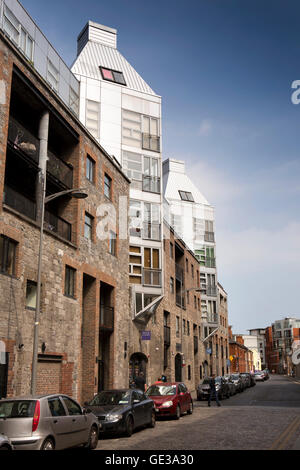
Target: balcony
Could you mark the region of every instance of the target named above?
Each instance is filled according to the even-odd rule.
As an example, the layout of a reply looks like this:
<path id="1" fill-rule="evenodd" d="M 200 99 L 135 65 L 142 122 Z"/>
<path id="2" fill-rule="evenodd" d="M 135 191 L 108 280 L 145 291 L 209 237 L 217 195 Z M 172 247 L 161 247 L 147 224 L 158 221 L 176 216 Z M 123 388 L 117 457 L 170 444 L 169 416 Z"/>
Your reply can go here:
<path id="1" fill-rule="evenodd" d="M 165 325 L 164 326 L 164 344 L 168 346 L 170 346 L 170 327 L 169 327 Z"/>
<path id="2" fill-rule="evenodd" d="M 154 151 L 156 152 L 160 152 L 160 137 L 158 136 L 145 133 L 143 133 L 142 136 L 142 148 L 148 150 Z"/>
<path id="3" fill-rule="evenodd" d="M 142 187 L 143 191 L 145 191 L 160 194 L 161 192 L 161 190 L 160 177 L 153 176 L 143 175 L 143 183 Z"/>
<path id="4" fill-rule="evenodd" d="M 153 223 L 144 222 L 143 225 L 143 237 L 141 237 L 145 240 L 151 240 L 160 241 L 161 239 L 161 224 L 157 223 Z"/>
<path id="5" fill-rule="evenodd" d="M 176 280 L 177 280 L 182 283 L 184 282 L 184 271 L 182 267 L 176 263 L 175 264 L 175 274 Z"/>
<path id="6" fill-rule="evenodd" d="M 72 225 L 60 217 L 46 210 L 45 211 L 44 224 L 44 228 L 55 233 L 66 240 L 71 241 L 72 241 Z"/>
<path id="7" fill-rule="evenodd" d="M 70 189 L 73 187 L 73 170 L 72 166 L 66 163 L 55 155 L 53 152 L 48 151 L 47 174 L 60 184 L 62 184 L 65 188 Z"/>
<path id="8" fill-rule="evenodd" d="M 36 220 L 36 203 L 20 193 L 8 186 L 5 186 L 4 191 L 4 198 L 3 202 L 8 206 L 27 217 L 33 220 Z"/>
<path id="9" fill-rule="evenodd" d="M 8 141 L 12 149 L 20 152 L 20 155 L 28 157 L 38 165 L 39 161 L 39 139 L 35 137 L 32 133 L 23 127 L 18 121 L 11 117 L 10 117 L 9 121 L 8 134 Z"/>
<path id="10" fill-rule="evenodd" d="M 114 308 L 109 306 L 106 306 L 101 304 L 100 307 L 100 319 L 99 328 L 100 330 L 104 330 L 112 332 L 114 329 Z"/>
<path id="11" fill-rule="evenodd" d="M 148 286 L 161 287 L 162 283 L 161 282 L 162 277 L 162 273 L 161 269 L 160 269 L 143 268 L 143 284 L 144 286 Z"/>
<path id="12" fill-rule="evenodd" d="M 209 232 L 205 231 L 204 236 L 204 240 L 207 242 L 215 242 L 215 239 L 214 232 Z"/>
<path id="13" fill-rule="evenodd" d="M 198 336 L 194 336 L 194 354 L 198 353 L 198 347 L 199 345 Z"/>

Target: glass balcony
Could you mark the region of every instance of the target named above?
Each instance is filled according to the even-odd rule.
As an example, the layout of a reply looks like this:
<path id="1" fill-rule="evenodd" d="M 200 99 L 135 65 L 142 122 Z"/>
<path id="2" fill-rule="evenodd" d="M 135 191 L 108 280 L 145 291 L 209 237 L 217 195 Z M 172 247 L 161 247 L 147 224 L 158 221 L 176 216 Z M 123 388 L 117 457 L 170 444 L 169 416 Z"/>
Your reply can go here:
<path id="1" fill-rule="evenodd" d="M 106 306 L 101 304 L 100 307 L 100 321 L 99 328 L 100 330 L 104 330 L 113 331 L 114 329 L 114 308 L 109 306 Z"/>
<path id="2" fill-rule="evenodd" d="M 160 269 L 143 268 L 143 285 L 146 286 L 150 286 L 161 287 L 162 283 L 161 282 L 162 277 L 162 273 L 161 269 Z"/>
<path id="3" fill-rule="evenodd" d="M 160 194 L 161 190 L 160 177 L 151 176 L 145 175 L 143 175 L 143 191 L 145 191 Z"/>

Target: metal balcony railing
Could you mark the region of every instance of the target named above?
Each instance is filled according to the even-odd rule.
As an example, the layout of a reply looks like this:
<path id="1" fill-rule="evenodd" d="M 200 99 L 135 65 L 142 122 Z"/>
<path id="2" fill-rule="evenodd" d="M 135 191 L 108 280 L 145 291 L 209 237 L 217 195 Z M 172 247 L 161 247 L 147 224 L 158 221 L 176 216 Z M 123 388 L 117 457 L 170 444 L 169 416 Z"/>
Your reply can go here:
<path id="1" fill-rule="evenodd" d="M 143 224 L 143 234 L 142 238 L 146 240 L 153 240 L 160 241 L 161 239 L 161 224 L 157 223 L 145 222 Z"/>
<path id="2" fill-rule="evenodd" d="M 143 133 L 142 136 L 142 148 L 147 150 L 151 150 L 156 152 L 160 152 L 160 137 L 158 136 L 145 133 Z"/>
<path id="3" fill-rule="evenodd" d="M 64 185 L 66 188 L 71 189 L 73 186 L 73 169 L 70 165 L 66 163 L 50 151 L 48 151 L 47 172 L 49 174 Z"/>
<path id="4" fill-rule="evenodd" d="M 114 329 L 114 308 L 109 306 L 106 306 L 101 304 L 100 307 L 100 321 L 99 326 L 100 330 L 106 330 L 113 331 Z"/>
<path id="5" fill-rule="evenodd" d="M 72 225 L 60 217 L 46 210 L 45 209 L 44 224 L 44 228 L 57 234 L 66 240 L 71 241 L 72 239 Z"/>
<path id="6" fill-rule="evenodd" d="M 169 327 L 165 325 L 164 326 L 164 344 L 166 345 L 170 345 L 170 327 Z"/>
<path id="7" fill-rule="evenodd" d="M 13 148 L 25 154 L 37 164 L 38 164 L 39 160 L 39 139 L 36 137 L 16 120 L 10 116 L 9 122 L 8 133 L 8 140 Z"/>
<path id="8" fill-rule="evenodd" d="M 161 287 L 162 283 L 161 281 L 162 279 L 162 273 L 161 269 L 160 269 L 143 268 L 143 285 L 146 286 L 150 286 Z"/>
<path id="9" fill-rule="evenodd" d="M 214 242 L 215 240 L 214 232 L 209 232 L 205 231 L 204 236 L 204 240 L 208 242 Z"/>
<path id="10" fill-rule="evenodd" d="M 9 186 L 5 186 L 4 191 L 4 204 L 5 204 L 20 213 L 28 217 L 33 220 L 36 220 L 36 203 L 27 197 L 16 191 Z"/>
<path id="11" fill-rule="evenodd" d="M 142 187 L 143 191 L 151 192 L 160 194 L 161 190 L 160 177 L 151 176 L 145 175 L 143 175 L 143 183 Z"/>

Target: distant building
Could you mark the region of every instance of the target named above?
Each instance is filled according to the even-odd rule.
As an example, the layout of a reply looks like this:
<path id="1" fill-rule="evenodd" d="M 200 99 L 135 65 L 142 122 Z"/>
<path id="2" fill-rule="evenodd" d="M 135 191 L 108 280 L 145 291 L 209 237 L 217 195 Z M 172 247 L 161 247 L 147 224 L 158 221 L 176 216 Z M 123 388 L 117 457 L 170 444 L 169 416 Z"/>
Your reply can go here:
<path id="1" fill-rule="evenodd" d="M 288 317 L 284 318 L 285 319 L 275 321 L 271 326 L 272 334 L 272 349 L 269 353 L 272 357 L 272 369 L 274 369 L 276 373 L 283 374 L 291 374 L 293 367 L 291 360 L 291 358 L 293 351 L 293 344 L 295 340 L 299 340 L 300 334 L 300 319 Z"/>
<path id="2" fill-rule="evenodd" d="M 236 373 L 249 372 L 253 371 L 253 352 L 249 348 L 245 346 L 244 342 L 243 335 L 236 335 L 232 333 L 231 327 L 229 327 L 229 358 L 231 362 L 230 369 L 230 373 Z"/>

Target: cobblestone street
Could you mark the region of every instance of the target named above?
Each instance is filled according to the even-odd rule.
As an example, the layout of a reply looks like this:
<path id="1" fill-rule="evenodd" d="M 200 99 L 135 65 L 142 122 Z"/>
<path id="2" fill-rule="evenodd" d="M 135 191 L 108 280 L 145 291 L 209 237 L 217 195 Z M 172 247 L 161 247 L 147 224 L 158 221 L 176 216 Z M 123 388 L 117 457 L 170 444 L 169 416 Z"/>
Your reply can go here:
<path id="1" fill-rule="evenodd" d="M 137 430 L 131 438 L 117 437 L 105 437 L 99 440 L 98 450 L 231 450 L 293 450 L 300 450 L 300 382 L 283 376 L 272 376 L 269 380 L 221 402 L 222 406 L 218 409 L 213 402 L 211 408 L 207 408 L 207 402 L 199 402 L 195 400 L 194 412 L 191 416 L 185 415 L 178 421 L 171 419 L 158 419 L 155 429 L 145 429 Z"/>

